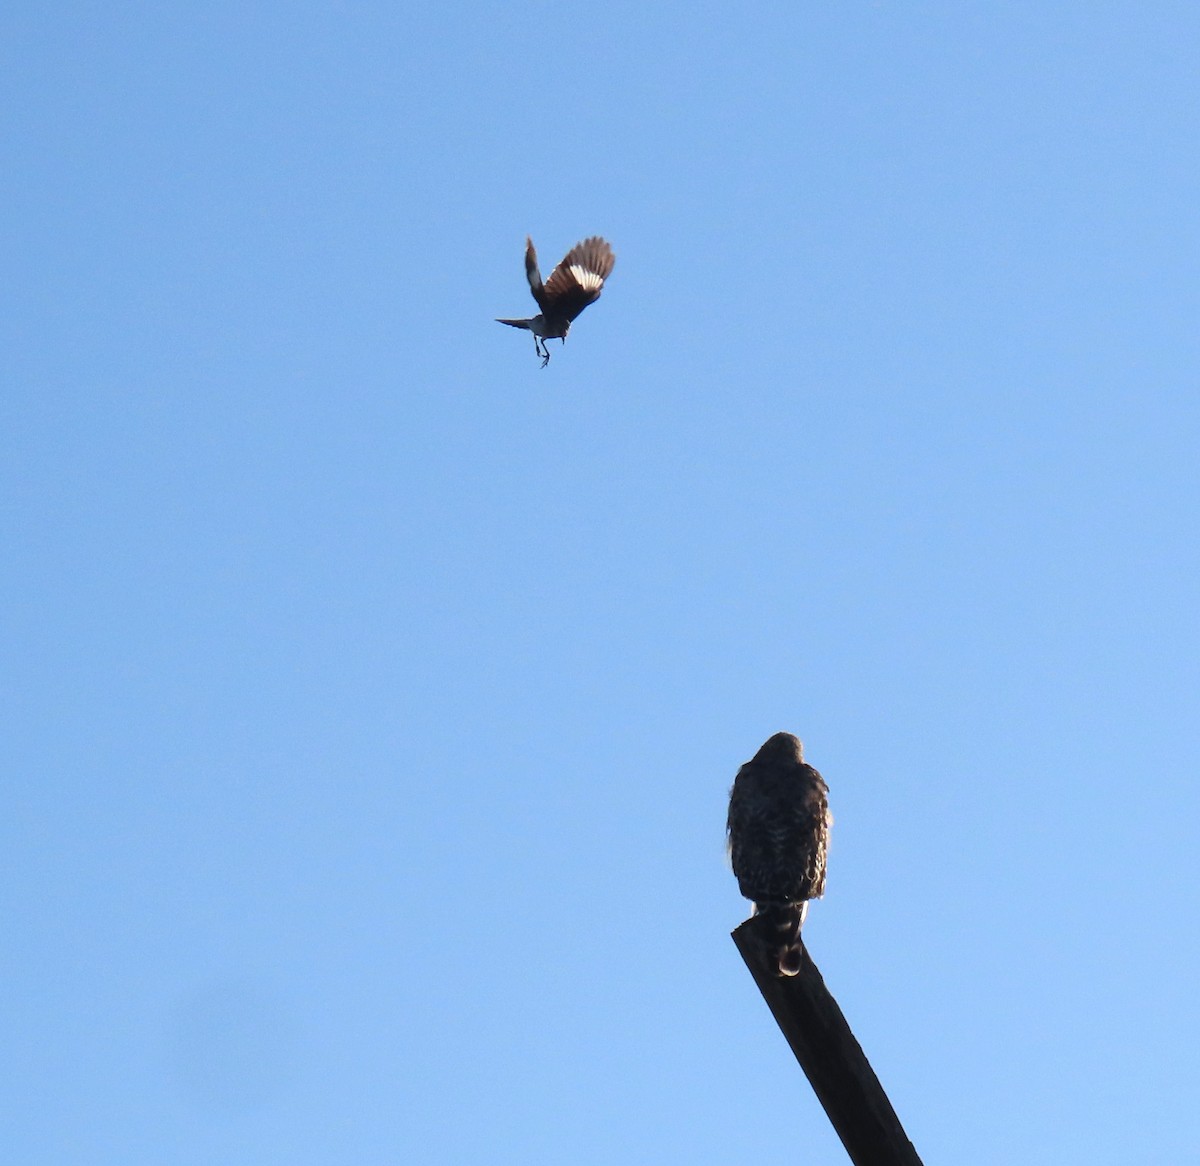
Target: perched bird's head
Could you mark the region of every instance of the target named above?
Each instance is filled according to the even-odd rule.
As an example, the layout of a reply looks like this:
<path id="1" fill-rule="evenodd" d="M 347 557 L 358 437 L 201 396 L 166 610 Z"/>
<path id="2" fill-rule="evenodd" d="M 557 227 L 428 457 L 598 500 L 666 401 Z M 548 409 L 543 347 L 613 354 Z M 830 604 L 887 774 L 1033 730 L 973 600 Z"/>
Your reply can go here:
<path id="1" fill-rule="evenodd" d="M 770 737 L 760 748 L 752 760 L 752 764 L 759 763 L 771 764 L 782 763 L 803 763 L 803 749 L 801 741 L 794 735 L 784 732 L 779 732 Z"/>

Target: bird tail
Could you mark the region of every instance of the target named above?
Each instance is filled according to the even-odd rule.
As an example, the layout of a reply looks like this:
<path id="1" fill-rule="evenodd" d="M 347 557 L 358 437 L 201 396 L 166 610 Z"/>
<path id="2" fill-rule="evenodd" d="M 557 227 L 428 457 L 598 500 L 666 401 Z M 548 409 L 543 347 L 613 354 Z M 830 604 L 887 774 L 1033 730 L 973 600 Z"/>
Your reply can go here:
<path id="1" fill-rule="evenodd" d="M 497 322 L 518 328 L 529 329 L 531 324 L 531 319 L 509 319 L 497 318 Z"/>
<path id="2" fill-rule="evenodd" d="M 803 946 L 800 935 L 807 909 L 807 902 L 762 905 L 757 913 L 766 916 L 777 937 L 772 946 L 776 953 L 779 975 L 784 976 L 795 976 L 800 970 Z"/>

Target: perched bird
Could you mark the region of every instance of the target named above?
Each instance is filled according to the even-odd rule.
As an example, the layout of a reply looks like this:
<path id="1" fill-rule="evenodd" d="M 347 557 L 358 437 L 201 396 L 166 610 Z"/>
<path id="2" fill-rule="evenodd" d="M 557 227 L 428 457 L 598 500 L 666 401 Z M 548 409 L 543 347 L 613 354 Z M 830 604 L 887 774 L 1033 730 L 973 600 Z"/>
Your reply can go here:
<path id="1" fill-rule="evenodd" d="M 828 805 L 828 787 L 820 774 L 803 760 L 802 743 L 793 735 L 780 732 L 768 739 L 751 760 L 739 768 L 731 791 L 727 822 L 727 836 L 730 856 L 741 894 L 754 902 L 754 913 L 771 916 L 779 932 L 778 965 L 780 975 L 796 975 L 800 965 L 800 933 L 807 911 L 807 901 L 824 895 L 831 816 Z"/>
<path id="2" fill-rule="evenodd" d="M 604 283 L 613 269 L 615 257 L 609 244 L 597 235 L 578 243 L 555 268 L 544 285 L 539 271 L 536 252 L 531 238 L 527 237 L 525 264 L 527 278 L 534 298 L 541 310 L 540 315 L 525 319 L 497 319 L 501 323 L 532 331 L 535 337 L 535 348 L 545 368 L 551 356 L 545 342 L 548 338 L 561 338 L 564 343 L 572 322 L 587 306 L 599 298 Z"/>

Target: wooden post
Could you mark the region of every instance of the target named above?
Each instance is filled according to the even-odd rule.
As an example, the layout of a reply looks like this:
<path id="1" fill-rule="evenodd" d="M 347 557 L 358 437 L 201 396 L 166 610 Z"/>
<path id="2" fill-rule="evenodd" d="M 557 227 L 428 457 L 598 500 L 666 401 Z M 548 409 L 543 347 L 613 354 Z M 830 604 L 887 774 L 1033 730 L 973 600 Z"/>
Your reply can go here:
<path id="1" fill-rule="evenodd" d="M 771 942 L 778 935 L 760 915 L 744 922 L 731 935 L 763 996 L 855 1166 L 923 1166 L 861 1048 L 803 944 L 799 974 L 792 977 L 779 976 Z"/>

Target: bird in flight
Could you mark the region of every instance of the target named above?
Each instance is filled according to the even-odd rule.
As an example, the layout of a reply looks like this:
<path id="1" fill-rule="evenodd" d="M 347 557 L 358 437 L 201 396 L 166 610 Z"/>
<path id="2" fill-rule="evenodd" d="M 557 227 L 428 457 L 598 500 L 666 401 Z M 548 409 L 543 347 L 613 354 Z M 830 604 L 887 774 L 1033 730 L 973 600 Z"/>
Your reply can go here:
<path id="1" fill-rule="evenodd" d="M 551 338 L 560 338 L 564 343 L 572 322 L 590 304 L 599 298 L 604 283 L 613 269 L 615 258 L 609 243 L 596 235 L 577 244 L 554 269 L 544 284 L 538 267 L 537 256 L 532 240 L 528 236 L 525 258 L 526 273 L 532 294 L 541 311 L 536 317 L 522 319 L 498 318 L 498 322 L 534 332 L 536 352 L 542 361 L 541 367 L 545 368 L 551 357 L 545 342 Z"/>
<path id="2" fill-rule="evenodd" d="M 753 759 L 739 768 L 731 792 L 727 823 L 727 835 L 732 864 L 742 895 L 754 902 L 754 914 L 768 915 L 777 932 L 776 958 L 780 975 L 797 975 L 801 958 L 800 931 L 807 913 L 808 900 L 822 897 L 825 887 L 831 817 L 828 804 L 828 787 L 819 773 L 804 761 L 801 742 L 789 733 L 777 733 L 765 742 Z"/>

